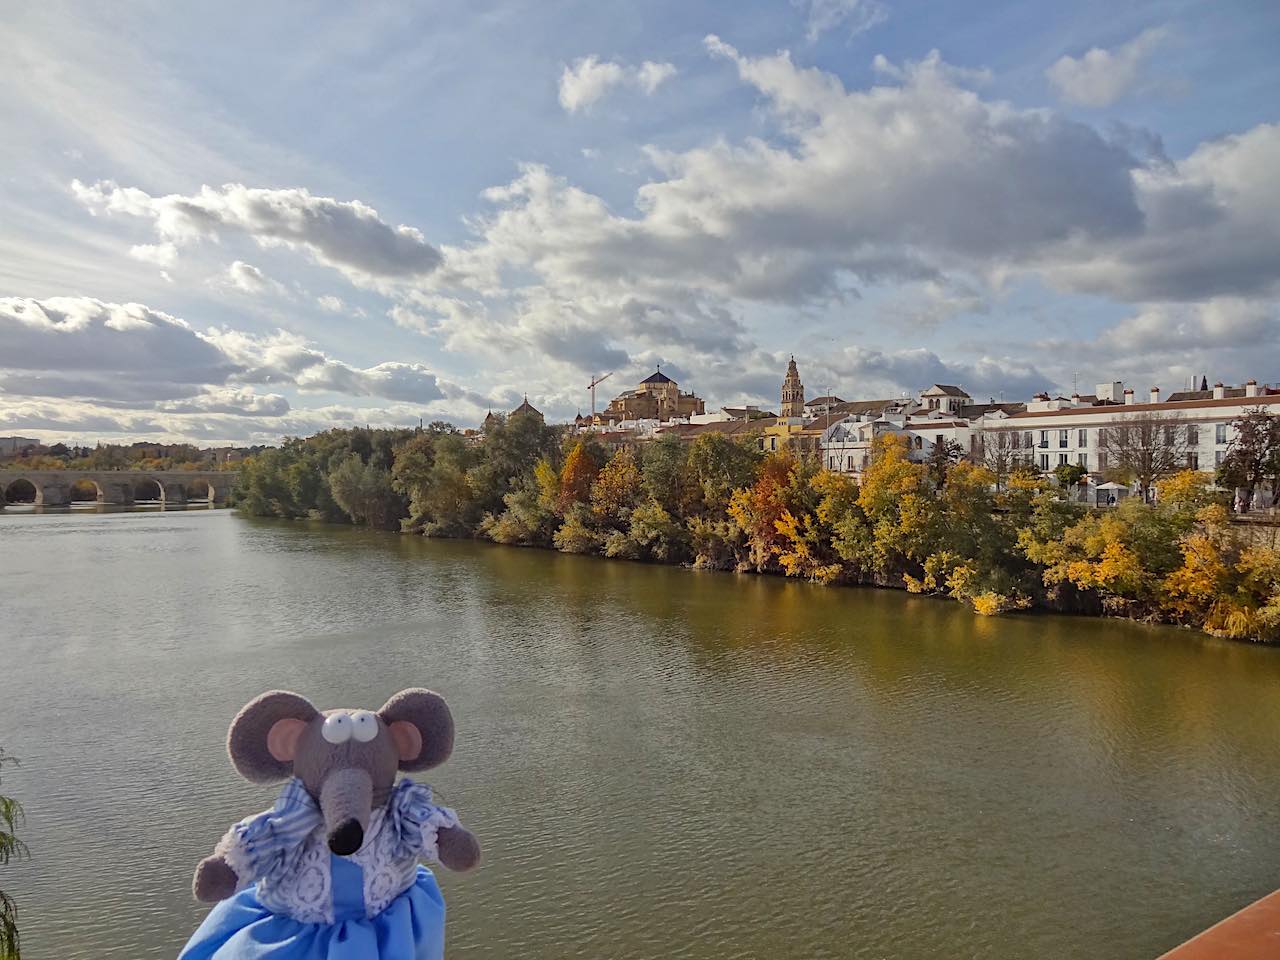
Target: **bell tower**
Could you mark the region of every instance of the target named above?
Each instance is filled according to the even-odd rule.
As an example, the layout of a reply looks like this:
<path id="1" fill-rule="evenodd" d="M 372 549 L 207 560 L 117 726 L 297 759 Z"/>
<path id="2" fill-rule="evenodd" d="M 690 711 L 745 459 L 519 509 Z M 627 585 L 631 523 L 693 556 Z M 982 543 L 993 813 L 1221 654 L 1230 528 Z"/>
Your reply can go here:
<path id="1" fill-rule="evenodd" d="M 784 418 L 803 418 L 804 412 L 804 387 L 800 380 L 796 363 L 793 354 L 790 359 L 785 377 L 782 386 L 780 416 Z"/>

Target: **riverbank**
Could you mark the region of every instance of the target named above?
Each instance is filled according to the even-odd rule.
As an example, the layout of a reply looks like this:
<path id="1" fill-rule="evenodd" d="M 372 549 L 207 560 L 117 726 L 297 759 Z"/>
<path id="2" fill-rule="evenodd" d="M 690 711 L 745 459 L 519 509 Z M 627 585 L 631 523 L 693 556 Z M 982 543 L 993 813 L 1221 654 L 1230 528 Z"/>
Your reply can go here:
<path id="1" fill-rule="evenodd" d="M 1182 472 L 1161 479 L 1157 504 L 1129 498 L 1113 508 L 1085 508 L 1038 474 L 1015 471 L 1003 477 L 966 460 L 915 463 L 898 437 L 881 437 L 859 482 L 783 451 L 768 454 L 720 435 L 705 435 L 688 444 L 670 436 L 639 446 L 606 449 L 593 434 L 565 434 L 525 414 L 496 423 L 479 442 L 441 425 L 425 432 L 333 431 L 264 452 L 243 462 L 235 501 L 250 515 L 307 516 L 450 538 L 478 538 L 506 544 L 710 569 L 776 574 L 827 584 L 867 584 L 949 597 L 984 615 L 1037 608 L 1185 625 L 1234 640 L 1280 641 L 1280 549 L 1237 535 L 1228 507 L 1206 473 Z"/>

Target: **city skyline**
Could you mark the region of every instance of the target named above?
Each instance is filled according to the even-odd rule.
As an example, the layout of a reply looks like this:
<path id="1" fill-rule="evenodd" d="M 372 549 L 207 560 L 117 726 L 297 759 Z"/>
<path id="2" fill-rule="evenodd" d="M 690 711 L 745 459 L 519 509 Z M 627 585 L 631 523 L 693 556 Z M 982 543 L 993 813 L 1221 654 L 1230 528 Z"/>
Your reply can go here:
<path id="1" fill-rule="evenodd" d="M 1203 375 L 1230 383 L 1276 379 L 1280 366 L 1280 195 L 1271 179 L 1280 159 L 1273 91 L 1280 75 L 1266 41 L 1280 30 L 1280 12 L 1257 3 L 1050 7 L 939 12 L 920 3 L 801 0 L 790 4 L 666 5 L 616 12 L 507 2 L 479 12 L 446 5 L 430 18 L 379 5 L 328 18 L 232 5 L 213 10 L 21 8 L 14 13 L 0 106 L 10 137 L 0 215 L 0 433 L 95 442 L 143 438 L 259 444 L 336 425 L 413 425 L 421 415 L 476 427 L 488 409 L 512 409 L 525 393 L 554 422 L 586 409 L 591 376 L 615 371 L 613 383 L 637 383 L 658 365 L 713 406 L 776 402 L 787 355 L 795 352 L 811 389 L 868 398 L 957 382 L 975 397 L 1019 399 L 1110 379 L 1172 391 Z"/>

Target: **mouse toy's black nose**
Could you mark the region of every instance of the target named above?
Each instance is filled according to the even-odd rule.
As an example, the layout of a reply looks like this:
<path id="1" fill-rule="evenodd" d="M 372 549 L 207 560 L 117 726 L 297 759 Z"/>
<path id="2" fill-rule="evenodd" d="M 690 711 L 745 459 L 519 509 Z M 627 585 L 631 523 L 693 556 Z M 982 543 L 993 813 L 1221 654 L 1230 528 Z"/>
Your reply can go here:
<path id="1" fill-rule="evenodd" d="M 353 818 L 344 822 L 332 831 L 328 837 L 328 845 L 332 852 L 341 856 L 350 856 L 359 850 L 364 840 L 363 830 L 359 822 Z"/>

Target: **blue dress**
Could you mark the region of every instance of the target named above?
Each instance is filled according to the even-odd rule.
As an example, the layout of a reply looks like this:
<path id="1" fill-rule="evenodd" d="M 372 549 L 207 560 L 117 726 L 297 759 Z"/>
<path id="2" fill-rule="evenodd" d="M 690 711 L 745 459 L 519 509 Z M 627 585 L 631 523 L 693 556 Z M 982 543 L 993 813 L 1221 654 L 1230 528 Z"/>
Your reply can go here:
<path id="1" fill-rule="evenodd" d="M 328 852 L 320 813 L 297 780 L 288 785 L 274 809 L 235 825 L 217 848 L 242 879 L 259 879 L 215 906 L 181 952 L 178 960 L 444 960 L 445 901 L 431 871 L 417 864 L 417 858 L 435 859 L 437 829 L 458 823 L 453 811 L 430 803 L 430 789 L 402 779 L 387 806 L 373 813 L 362 850 L 347 858 Z"/>

